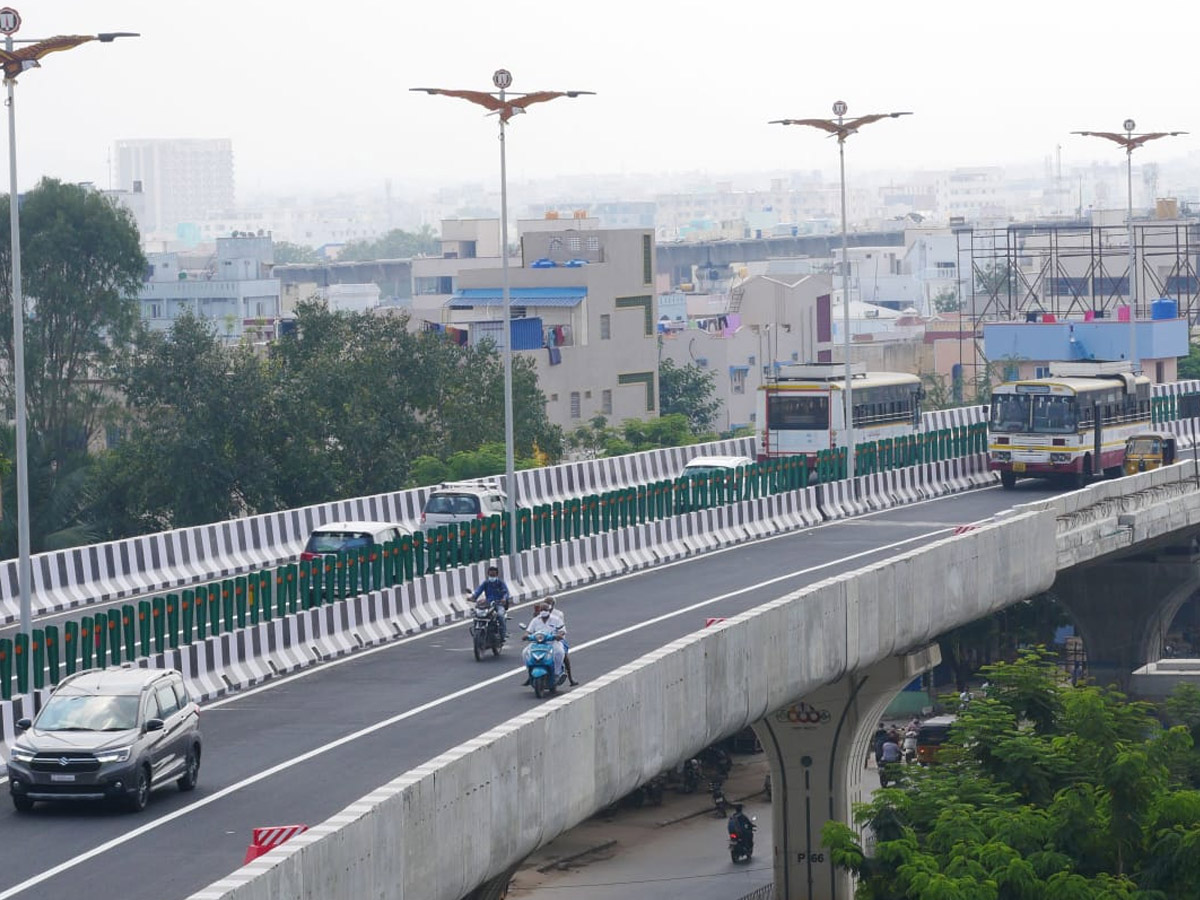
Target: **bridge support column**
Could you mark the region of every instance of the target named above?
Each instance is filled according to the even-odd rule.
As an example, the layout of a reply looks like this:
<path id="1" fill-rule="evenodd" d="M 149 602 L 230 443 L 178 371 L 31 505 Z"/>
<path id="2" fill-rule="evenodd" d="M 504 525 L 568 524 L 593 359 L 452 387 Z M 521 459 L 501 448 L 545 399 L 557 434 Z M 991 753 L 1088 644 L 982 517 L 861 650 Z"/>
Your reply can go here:
<path id="1" fill-rule="evenodd" d="M 888 658 L 863 671 L 853 672 L 756 722 L 753 726 L 771 765 L 775 888 L 775 900 L 851 900 L 854 891 L 849 875 L 830 864 L 828 853 L 821 844 L 821 828 L 830 818 L 850 823 L 851 803 L 866 801 L 878 783 L 877 770 L 863 768 L 881 715 L 899 691 L 915 677 L 940 663 L 940 652 L 935 644 L 905 656 Z"/>
<path id="2" fill-rule="evenodd" d="M 1174 553 L 1163 553 L 1116 560 L 1063 571 L 1051 589 L 1067 609 L 1080 632 L 1088 662 L 1088 677 L 1100 685 L 1116 684 L 1122 690 L 1127 690 L 1133 670 L 1162 657 L 1167 632 L 1179 608 L 1200 586 L 1200 567 L 1190 545 Z"/>

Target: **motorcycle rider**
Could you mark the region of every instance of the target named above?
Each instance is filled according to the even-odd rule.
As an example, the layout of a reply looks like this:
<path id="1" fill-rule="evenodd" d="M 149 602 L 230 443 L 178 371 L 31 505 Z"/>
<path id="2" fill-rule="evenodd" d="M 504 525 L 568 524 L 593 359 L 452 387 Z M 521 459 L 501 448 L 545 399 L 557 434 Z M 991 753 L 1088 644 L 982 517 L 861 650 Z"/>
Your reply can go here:
<path id="1" fill-rule="evenodd" d="M 549 608 L 551 617 L 557 621 L 563 653 L 563 666 L 570 685 L 575 687 L 580 683 L 573 678 L 569 654 L 569 645 L 566 637 L 567 633 L 564 614 L 557 608 L 555 599 L 553 595 L 548 595 L 543 602 L 543 606 Z"/>
<path id="2" fill-rule="evenodd" d="M 498 566 L 490 565 L 487 569 L 486 578 L 471 595 L 471 600 L 476 601 L 482 593 L 486 602 L 496 608 L 500 632 L 501 644 L 507 640 L 507 613 L 511 600 L 511 595 L 506 584 L 500 577 Z"/>
<path id="3" fill-rule="evenodd" d="M 748 848 L 752 846 L 752 835 L 757 826 L 745 815 L 741 804 L 736 804 L 727 824 L 728 833 L 736 837 L 739 842 L 746 844 Z"/>

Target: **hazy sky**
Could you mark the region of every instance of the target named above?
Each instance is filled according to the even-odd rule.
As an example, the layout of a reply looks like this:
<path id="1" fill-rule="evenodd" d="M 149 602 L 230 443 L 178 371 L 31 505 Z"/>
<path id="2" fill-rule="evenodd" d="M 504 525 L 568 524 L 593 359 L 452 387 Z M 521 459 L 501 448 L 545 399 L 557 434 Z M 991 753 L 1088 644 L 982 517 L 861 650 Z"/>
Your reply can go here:
<path id="1" fill-rule="evenodd" d="M 836 143 L 811 129 L 766 124 L 771 118 L 829 116 L 834 99 L 846 100 L 850 115 L 910 109 L 914 116 L 870 125 L 847 143 L 847 171 L 989 165 L 1049 158 L 1061 143 L 1063 166 L 1124 160 L 1119 146 L 1069 134 L 1073 129 L 1117 130 L 1128 116 L 1143 130 L 1191 130 L 1138 151 L 1134 163 L 1167 162 L 1200 149 L 1195 77 L 1187 42 L 1200 20 L 1188 3 L 1150 0 L 1120 6 L 1070 0 L 1009 0 L 1005 3 L 754 0 L 739 3 L 704 0 L 490 0 L 51 0 L 15 0 L 24 20 L 17 39 L 114 30 L 138 31 L 143 36 L 111 44 L 93 43 L 47 57 L 17 85 L 17 128 L 21 190 L 45 175 L 108 186 L 112 142 L 122 138 L 227 137 L 233 140 L 239 197 L 263 190 L 425 183 L 489 182 L 497 178 L 496 118 L 463 100 L 407 92 L 413 86 L 489 89 L 495 68 L 512 70 L 514 91 L 586 88 L 598 96 L 555 100 L 513 120 L 508 142 L 510 178 L 565 174 L 837 169 Z"/>

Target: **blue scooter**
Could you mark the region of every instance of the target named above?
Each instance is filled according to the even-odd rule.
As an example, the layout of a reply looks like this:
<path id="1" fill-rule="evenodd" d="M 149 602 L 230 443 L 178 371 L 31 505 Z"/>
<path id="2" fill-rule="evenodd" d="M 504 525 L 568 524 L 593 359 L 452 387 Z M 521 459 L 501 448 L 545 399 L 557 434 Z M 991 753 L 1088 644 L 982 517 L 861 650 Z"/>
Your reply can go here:
<path id="1" fill-rule="evenodd" d="M 543 631 L 533 634 L 526 634 L 523 639 L 530 642 L 530 646 L 526 649 L 525 655 L 528 677 L 537 698 L 542 698 L 543 694 L 556 694 L 557 686 L 554 671 L 554 658 L 553 637 Z"/>

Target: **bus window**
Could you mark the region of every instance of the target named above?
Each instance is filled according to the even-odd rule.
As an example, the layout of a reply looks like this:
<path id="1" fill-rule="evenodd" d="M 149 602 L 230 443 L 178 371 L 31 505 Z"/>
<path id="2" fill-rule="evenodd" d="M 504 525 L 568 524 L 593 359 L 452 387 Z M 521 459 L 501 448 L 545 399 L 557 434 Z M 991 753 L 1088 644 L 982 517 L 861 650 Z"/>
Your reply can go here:
<path id="1" fill-rule="evenodd" d="M 1041 396 L 1033 398 L 1033 429 L 1035 433 L 1067 434 L 1076 433 L 1077 427 L 1074 405 L 1069 397 Z"/>
<path id="2" fill-rule="evenodd" d="M 767 428 L 779 430 L 826 430 L 829 426 L 828 399 L 824 397 L 798 397 L 772 393 L 768 396 L 767 419 Z"/>
<path id="3" fill-rule="evenodd" d="M 993 430 L 1001 432 L 1020 432 L 1027 431 L 1029 427 L 1030 402 L 1028 397 L 1015 395 L 993 395 L 991 426 Z"/>

